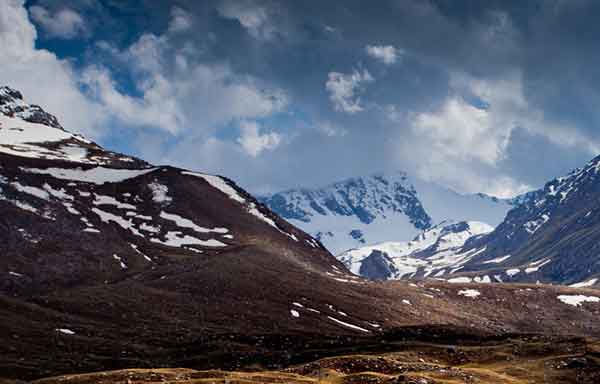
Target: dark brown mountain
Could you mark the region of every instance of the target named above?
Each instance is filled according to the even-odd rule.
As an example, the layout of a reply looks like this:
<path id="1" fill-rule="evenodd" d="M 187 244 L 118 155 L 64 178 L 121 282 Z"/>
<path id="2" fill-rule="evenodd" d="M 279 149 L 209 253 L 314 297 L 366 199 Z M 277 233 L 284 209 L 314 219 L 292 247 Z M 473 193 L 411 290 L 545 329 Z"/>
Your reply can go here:
<path id="1" fill-rule="evenodd" d="M 0 377 L 28 379 L 59 374 L 136 367 L 166 367 L 215 368 L 282 367 L 331 355 L 385 348 L 407 340 L 456 344 L 528 334 L 565 335 L 600 338 L 600 300 L 590 291 L 547 286 L 467 285 L 430 282 L 417 285 L 402 282 L 380 283 L 365 281 L 349 273 L 318 241 L 279 218 L 229 179 L 166 166 L 155 166 L 131 157 L 107 151 L 92 142 L 63 130 L 57 120 L 40 108 L 27 105 L 17 91 L 0 88 L 0 274 Z"/>
<path id="2" fill-rule="evenodd" d="M 547 183 L 542 189 L 529 193 L 521 198 L 521 202 L 507 214 L 506 219 L 493 231 L 486 235 L 472 238 L 457 252 L 461 254 L 472 255 L 457 274 L 482 279 L 485 275 L 492 281 L 563 284 L 578 287 L 600 287 L 600 157 L 596 157 L 582 168 L 575 170 L 566 176 L 555 179 Z M 447 275 L 443 278 L 452 278 Z"/>

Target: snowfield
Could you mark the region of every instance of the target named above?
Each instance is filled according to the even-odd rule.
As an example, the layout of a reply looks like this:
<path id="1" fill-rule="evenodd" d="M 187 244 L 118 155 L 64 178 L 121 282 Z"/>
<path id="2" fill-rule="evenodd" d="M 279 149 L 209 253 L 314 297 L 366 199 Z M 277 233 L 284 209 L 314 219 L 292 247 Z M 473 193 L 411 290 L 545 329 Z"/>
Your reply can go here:
<path id="1" fill-rule="evenodd" d="M 394 275 L 388 278 L 394 279 L 409 278 L 414 276 L 420 271 L 424 277 L 432 276 L 441 277 L 447 273 L 455 271 L 468 261 L 485 251 L 485 248 L 462 252 L 461 248 L 467 240 L 474 236 L 481 235 L 491 232 L 493 228 L 485 223 L 477 222 L 466 222 L 460 223 L 444 222 L 416 236 L 412 241 L 404 242 L 389 242 L 353 249 L 343 253 L 337 257 L 355 274 L 361 274 L 361 269 L 365 260 L 375 251 L 379 251 L 385 254 L 391 261 L 390 265 L 394 270 Z"/>
<path id="2" fill-rule="evenodd" d="M 28 173 L 41 174 L 49 175 L 57 179 L 78 181 L 100 185 L 107 183 L 113 183 L 122 182 L 157 170 L 159 168 L 153 168 L 137 170 L 108 168 L 99 166 L 89 169 L 75 168 L 77 169 L 55 168 L 38 169 L 21 167 L 21 170 Z"/>

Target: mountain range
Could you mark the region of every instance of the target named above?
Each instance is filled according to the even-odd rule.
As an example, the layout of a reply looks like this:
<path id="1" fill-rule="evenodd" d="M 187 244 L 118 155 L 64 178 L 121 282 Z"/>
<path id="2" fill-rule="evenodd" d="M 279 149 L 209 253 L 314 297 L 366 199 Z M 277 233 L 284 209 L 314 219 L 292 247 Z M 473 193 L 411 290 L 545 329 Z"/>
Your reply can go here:
<path id="1" fill-rule="evenodd" d="M 349 249 L 388 241 L 410 239 L 444 221 L 458 221 L 462 220 L 479 221 L 495 227 L 502 221 L 506 213 L 513 205 L 518 203 L 518 199 L 508 200 L 499 199 L 483 194 L 463 195 L 434 183 L 410 177 L 405 172 L 395 172 L 347 179 L 324 187 L 309 189 L 303 188 L 290 190 L 259 197 L 259 200 L 280 216 L 320 240 L 328 250 L 337 255 Z"/>
<path id="2" fill-rule="evenodd" d="M 500 282 L 539 282 L 587 287 L 600 286 L 600 260 L 598 256 L 599 207 L 598 193 L 600 189 L 600 157 L 592 160 L 582 168 L 548 182 L 543 188 L 509 199 L 500 199 L 481 194 L 463 195 L 433 183 L 410 177 L 402 172 L 358 177 L 311 189 L 301 188 L 280 192 L 258 199 L 279 215 L 316 238 L 355 274 L 374 279 L 421 279 L 431 277 L 453 281 Z"/>
<path id="3" fill-rule="evenodd" d="M 526 194 L 513 201 L 513 207 L 496 228 L 479 223 L 467 222 L 442 223 L 426 230 L 408 242 L 389 241 L 349 250 L 338 256 L 354 273 L 376 279 L 420 279 L 432 277 L 453 281 L 498 282 L 520 282 L 561 284 L 579 287 L 594 287 L 600 284 L 600 261 L 597 244 L 600 228 L 598 219 L 600 183 L 600 157 L 592 160 L 582 168 L 548 182 L 543 188 Z"/>
<path id="4" fill-rule="evenodd" d="M 227 382 L 213 369 L 254 371 L 280 368 L 290 374 L 311 376 L 301 382 L 317 382 L 322 372 L 370 372 L 381 370 L 388 358 L 362 359 L 355 354 L 405 352 L 411 355 L 387 370 L 385 382 L 450 382 L 490 376 L 470 369 L 475 347 L 488 364 L 514 358 L 529 367 L 532 358 L 538 358 L 545 376 L 548 359 L 553 359 L 550 370 L 561 377 L 582 377 L 594 381 L 598 371 L 596 341 L 600 336 L 600 296 L 594 290 L 543 285 L 479 284 L 430 280 L 416 282 L 374 282 L 353 274 L 316 238 L 287 222 L 228 178 L 154 163 L 110 151 L 83 137 L 66 131 L 56 118 L 38 106 L 28 104 L 17 90 L 0 86 L 0 275 L 0 377 L 11 379 L 9 383 L 61 374 L 136 368 L 177 367 L 214 370 L 184 376 L 202 381 Z M 435 232 L 458 247 L 463 237 L 451 235 L 465 230 L 477 237 L 464 243 L 462 250 L 481 249 L 484 237 L 490 242 L 509 229 L 504 223 L 487 235 L 485 225 L 455 223 L 455 231 L 432 227 L 433 218 L 415 198 L 416 190 L 392 187 L 393 199 L 377 205 L 384 212 L 411 212 L 407 222 Z M 507 216 L 519 227 L 548 212 L 541 207 L 576 207 L 593 189 L 574 189 L 590 173 L 565 180 L 530 201 L 537 212 L 514 210 Z M 78 376 L 37 382 L 106 382 L 106 377 L 120 377 L 114 382 L 135 382 L 143 371 L 131 371 Z M 537 238 L 550 229 L 580 228 L 577 219 L 551 211 L 552 216 L 530 236 Z M 419 247 L 442 245 L 435 237 L 424 236 Z M 519 243 L 509 263 L 521 261 L 523 243 Z M 575 239 L 563 238 L 552 245 L 559 251 Z M 168 380 L 166 376 L 145 371 L 152 382 Z M 513 369 L 496 377 L 521 376 Z M 469 265 L 460 273 L 481 273 Z M 343 382 L 366 382 L 360 375 Z"/>

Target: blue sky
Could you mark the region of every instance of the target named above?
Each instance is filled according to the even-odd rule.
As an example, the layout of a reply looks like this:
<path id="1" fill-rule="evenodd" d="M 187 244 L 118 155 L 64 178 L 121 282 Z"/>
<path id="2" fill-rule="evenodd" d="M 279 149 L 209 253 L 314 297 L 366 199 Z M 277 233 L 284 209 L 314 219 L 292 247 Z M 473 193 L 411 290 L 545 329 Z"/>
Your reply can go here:
<path id="1" fill-rule="evenodd" d="M 57 115 L 66 129 L 84 134 L 111 149 L 133 154 L 155 163 L 167 163 L 201 171 L 224 174 L 257 194 L 297 186 L 313 186 L 356 175 L 398 170 L 466 192 L 483 192 L 506 197 L 535 187 L 588 161 L 600 151 L 599 111 L 600 55 L 597 44 L 600 39 L 600 3 L 589 1 L 430 1 L 388 0 L 369 5 L 362 1 L 290 1 L 234 0 L 196 1 L 5 0 L 0 3 L 0 82 L 20 89 L 29 100 Z"/>

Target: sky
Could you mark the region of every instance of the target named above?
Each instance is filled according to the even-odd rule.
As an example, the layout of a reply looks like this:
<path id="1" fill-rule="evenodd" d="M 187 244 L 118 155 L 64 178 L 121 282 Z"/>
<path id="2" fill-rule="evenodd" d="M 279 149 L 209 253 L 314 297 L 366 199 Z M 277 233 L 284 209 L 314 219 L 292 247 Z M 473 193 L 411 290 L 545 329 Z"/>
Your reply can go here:
<path id="1" fill-rule="evenodd" d="M 600 2 L 583 0 L 525 1 L 383 0 L 371 3 L 358 0 L 318 1 L 207 0 L 203 1 L 118 0 L 0 0 L 0 83 L 20 89 L 27 99 L 56 115 L 67 130 L 83 134 L 109 149 L 135 155 L 156 164 L 167 164 L 227 176 L 254 193 L 267 193 L 294 187 L 312 187 L 354 176 L 401 170 L 412 176 L 439 183 L 463 193 L 482 192 L 505 198 L 542 186 L 544 182 L 582 165 L 600 153 Z"/>

